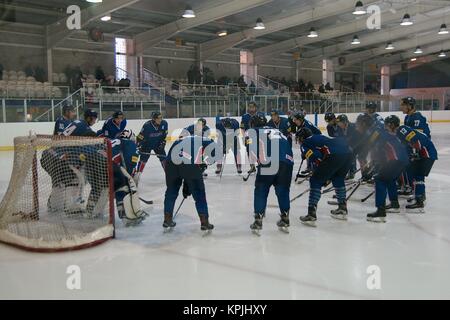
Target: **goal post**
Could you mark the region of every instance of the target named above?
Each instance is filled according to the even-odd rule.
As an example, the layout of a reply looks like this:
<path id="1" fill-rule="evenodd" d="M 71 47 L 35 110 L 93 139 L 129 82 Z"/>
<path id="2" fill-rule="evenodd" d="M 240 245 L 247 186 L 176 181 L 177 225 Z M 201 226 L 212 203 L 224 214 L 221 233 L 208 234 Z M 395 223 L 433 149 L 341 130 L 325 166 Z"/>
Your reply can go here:
<path id="1" fill-rule="evenodd" d="M 14 138 L 14 160 L 12 173 L 8 188 L 0 204 L 0 241 L 25 249 L 35 251 L 59 251 L 79 249 L 96 245 L 114 237 L 114 184 L 110 141 L 104 138 L 72 137 L 41 135 L 31 135 Z"/>

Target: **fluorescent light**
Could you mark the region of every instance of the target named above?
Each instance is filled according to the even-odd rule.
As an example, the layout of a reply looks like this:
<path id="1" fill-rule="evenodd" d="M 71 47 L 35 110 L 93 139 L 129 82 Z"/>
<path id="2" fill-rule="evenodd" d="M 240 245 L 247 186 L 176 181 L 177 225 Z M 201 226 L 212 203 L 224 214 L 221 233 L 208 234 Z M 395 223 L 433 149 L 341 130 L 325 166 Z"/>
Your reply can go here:
<path id="1" fill-rule="evenodd" d="M 411 58 L 410 62 L 411 61 L 414 62 L 415 60 L 416 62 L 417 58 Z"/>
<path id="2" fill-rule="evenodd" d="M 437 56 L 441 58 L 442 58 L 446 57 L 446 53 L 442 50 L 441 50 L 439 55 Z"/>
<path id="3" fill-rule="evenodd" d="M 448 32 L 446 24 L 442 24 L 440 27 L 440 29 L 438 33 L 440 35 L 444 35 L 449 33 L 449 30 Z"/>
<path id="4" fill-rule="evenodd" d="M 423 52 L 423 51 L 419 45 L 415 50 L 414 53 L 417 54 L 422 54 Z"/>
<path id="5" fill-rule="evenodd" d="M 358 36 L 356 34 L 353 38 L 352 42 L 350 43 L 353 45 L 357 45 L 361 43 Z"/>
<path id="6" fill-rule="evenodd" d="M 100 3 L 103 1 L 101 0 L 86 0 L 87 2 L 94 3 Z"/>
<path id="7" fill-rule="evenodd" d="M 318 34 L 314 27 L 311 27 L 311 28 L 307 37 L 311 38 L 315 38 L 318 37 Z"/>
<path id="8" fill-rule="evenodd" d="M 352 13 L 355 15 L 362 15 L 367 13 L 363 6 L 363 3 L 361 1 L 357 1 L 355 6 L 355 10 Z"/>
<path id="9" fill-rule="evenodd" d="M 400 25 L 403 26 L 408 26 L 413 25 L 413 21 L 412 21 L 410 16 L 407 12 L 403 17 L 401 22 Z"/>
<path id="10" fill-rule="evenodd" d="M 255 27 L 253 28 L 256 30 L 264 30 L 265 28 L 265 26 L 261 18 L 257 18 Z"/>
<path id="11" fill-rule="evenodd" d="M 227 30 L 222 30 L 220 31 L 216 34 L 220 37 L 226 36 L 227 34 Z"/>
<path id="12" fill-rule="evenodd" d="M 111 16 L 110 15 L 106 15 L 100 18 L 102 19 L 100 20 L 105 21 L 110 21 L 111 20 Z"/>
<path id="13" fill-rule="evenodd" d="M 194 18 L 196 17 L 195 13 L 192 8 L 192 7 L 188 5 L 185 10 L 183 15 L 181 16 L 184 18 Z"/>
<path id="14" fill-rule="evenodd" d="M 391 50 L 395 49 L 395 48 L 392 42 L 390 42 L 386 45 L 385 49 L 387 50 Z"/>

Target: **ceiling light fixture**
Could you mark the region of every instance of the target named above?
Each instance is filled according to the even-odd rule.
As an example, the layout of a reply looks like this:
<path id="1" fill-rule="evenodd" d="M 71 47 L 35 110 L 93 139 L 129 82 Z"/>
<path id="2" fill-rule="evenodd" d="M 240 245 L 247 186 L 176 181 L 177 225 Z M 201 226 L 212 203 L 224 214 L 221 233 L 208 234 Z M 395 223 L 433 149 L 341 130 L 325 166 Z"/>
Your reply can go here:
<path id="1" fill-rule="evenodd" d="M 440 28 L 440 29 L 438 33 L 440 35 L 444 35 L 449 33 L 449 32 L 445 23 L 441 25 Z"/>
<path id="2" fill-rule="evenodd" d="M 408 26 L 413 25 L 413 21 L 412 21 L 410 16 L 407 12 L 403 17 L 400 24 L 402 26 Z"/>
<path id="3" fill-rule="evenodd" d="M 314 27 L 311 27 L 309 33 L 307 37 L 311 38 L 315 38 L 318 37 L 318 34 Z"/>
<path id="4" fill-rule="evenodd" d="M 265 26 L 262 20 L 262 18 L 258 17 L 260 18 L 257 18 L 255 27 L 253 28 L 256 30 L 261 30 L 265 29 Z"/>
<path id="5" fill-rule="evenodd" d="M 441 50 L 438 56 L 438 57 L 443 58 L 447 57 L 446 56 L 446 52 L 445 54 L 444 50 Z"/>
<path id="6" fill-rule="evenodd" d="M 110 21 L 111 19 L 111 15 L 106 15 L 100 18 L 102 19 L 100 20 L 105 21 Z"/>
<path id="7" fill-rule="evenodd" d="M 391 50 L 395 49 L 395 48 L 392 42 L 388 42 L 385 48 L 387 50 Z"/>
<path id="8" fill-rule="evenodd" d="M 361 43 L 358 36 L 356 35 L 354 35 L 354 36 L 351 43 L 353 45 L 357 45 Z"/>
<path id="9" fill-rule="evenodd" d="M 357 15 L 362 15 L 367 13 L 363 6 L 363 5 L 362 1 L 357 1 L 355 6 L 355 10 L 352 13 L 352 14 Z"/>
<path id="10" fill-rule="evenodd" d="M 423 52 L 423 51 L 420 46 L 417 46 L 414 52 L 416 54 L 422 54 Z"/>
<path id="11" fill-rule="evenodd" d="M 216 34 L 220 37 L 226 36 L 227 34 L 227 30 L 222 30 L 220 31 Z"/>
<path id="12" fill-rule="evenodd" d="M 183 15 L 181 16 L 184 18 L 194 18 L 196 17 L 195 13 L 190 5 L 187 5 Z"/>

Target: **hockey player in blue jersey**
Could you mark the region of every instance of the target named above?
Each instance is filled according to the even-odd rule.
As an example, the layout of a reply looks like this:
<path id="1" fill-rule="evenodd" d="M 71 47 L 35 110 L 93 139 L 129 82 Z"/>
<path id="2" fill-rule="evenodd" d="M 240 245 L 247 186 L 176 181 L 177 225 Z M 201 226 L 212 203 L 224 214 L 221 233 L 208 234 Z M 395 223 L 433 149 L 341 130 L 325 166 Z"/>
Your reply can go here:
<path id="1" fill-rule="evenodd" d="M 408 164 L 409 159 L 405 148 L 395 134 L 387 132 L 384 128 L 379 128 L 372 116 L 365 114 L 357 116 L 356 127 L 359 133 L 368 137 L 365 142 L 365 147 L 370 150 L 370 157 L 374 168 L 375 190 L 375 204 L 377 208 L 376 212 L 367 215 L 367 220 L 374 222 L 386 222 L 386 197 L 388 194 L 392 205 L 398 201 L 398 197 L 396 185 L 396 181 L 404 169 Z M 390 209 L 395 212 L 397 209 L 390 205 Z"/>
<path id="2" fill-rule="evenodd" d="M 196 123 L 189 126 L 183 129 L 181 133 L 180 137 L 183 137 L 189 135 L 197 135 L 201 136 L 208 137 L 210 132 L 210 129 L 205 118 L 199 118 Z"/>
<path id="3" fill-rule="evenodd" d="M 429 138 L 431 138 L 431 134 L 429 126 L 426 119 L 420 112 L 416 111 L 415 104 L 416 106 L 416 100 L 412 97 L 407 97 L 402 99 L 401 98 L 401 103 L 400 107 L 402 111 L 405 115 L 404 121 L 404 125 L 416 130 L 424 134 Z"/>
<path id="4" fill-rule="evenodd" d="M 64 106 L 62 109 L 62 116 L 57 118 L 55 122 L 54 130 L 53 135 L 62 135 L 65 129 L 71 124 L 74 119 L 75 115 L 74 108 L 71 106 Z"/>
<path id="5" fill-rule="evenodd" d="M 359 148 L 361 140 L 360 135 L 356 130 L 355 124 L 351 123 L 348 118 L 344 113 L 336 117 L 336 123 L 339 128 L 338 134 L 337 138 L 345 138 L 353 154 L 352 160 L 352 164 L 346 179 L 353 179 L 357 170 L 356 158 L 358 153 L 357 150 Z"/>
<path id="6" fill-rule="evenodd" d="M 300 217 L 300 221 L 306 225 L 315 227 L 315 223 L 317 219 L 317 206 L 321 197 L 321 189 L 330 179 L 335 190 L 338 203 L 338 208 L 331 211 L 331 216 L 336 219 L 343 220 L 347 220 L 348 213 L 346 199 L 345 178 L 351 166 L 352 153 L 345 140 L 346 139 L 335 139 L 327 137 L 323 135 L 314 135 L 309 128 L 302 128 L 296 134 L 297 140 L 300 144 L 302 156 L 313 164 L 313 173 L 309 180 L 310 187 L 308 207 L 308 215 Z"/>
<path id="7" fill-rule="evenodd" d="M 293 160 L 293 154 L 291 145 L 281 131 L 267 126 L 267 120 L 265 116 L 257 114 L 252 117 L 250 122 L 251 130 L 249 130 L 250 144 L 249 143 L 251 157 L 258 163 L 254 193 L 254 222 L 250 227 L 254 233 L 258 234 L 262 228 L 262 222 L 265 215 L 267 200 L 271 187 L 274 186 L 280 210 L 280 220 L 276 223 L 281 231 L 288 232 L 289 222 L 290 200 L 289 195 L 294 161 Z"/>
<path id="8" fill-rule="evenodd" d="M 115 111 L 112 116 L 105 121 L 103 125 L 101 130 L 97 131 L 97 135 L 101 137 L 105 137 L 111 139 L 111 140 L 120 137 L 121 133 L 125 130 L 127 123 L 127 121 L 122 111 Z"/>
<path id="9" fill-rule="evenodd" d="M 292 127 L 289 122 L 288 118 L 282 117 L 280 117 L 280 111 L 276 110 L 272 110 L 271 113 L 271 119 L 268 121 L 267 126 L 271 128 L 278 129 L 288 140 L 288 141 L 292 147 L 292 138 L 291 133 Z"/>
<path id="10" fill-rule="evenodd" d="M 226 156 L 231 149 L 233 153 L 237 171 L 238 175 L 242 173 L 242 168 L 240 152 L 239 131 L 239 123 L 236 119 L 230 118 L 222 118 L 219 116 L 216 117 L 216 129 L 218 132 L 217 146 L 222 149 L 223 155 L 223 160 L 219 158 L 216 162 L 217 166 L 215 173 L 217 174 L 221 174 Z"/>
<path id="11" fill-rule="evenodd" d="M 384 122 L 383 117 L 376 112 L 378 107 L 375 103 L 371 102 L 368 102 L 366 106 L 366 111 L 365 113 L 372 117 L 373 121 L 374 120 L 376 125 L 382 128 L 384 127 Z"/>
<path id="12" fill-rule="evenodd" d="M 249 146 L 248 141 L 249 143 L 249 137 L 247 136 L 247 132 L 250 128 L 250 123 L 251 117 L 252 117 L 258 113 L 258 105 L 253 101 L 252 101 L 248 103 L 247 109 L 247 113 L 244 114 L 241 119 L 240 127 L 242 135 L 244 139 L 244 141 L 243 142 L 246 148 L 247 155 L 249 158 Z M 255 164 L 250 161 L 250 169 L 248 172 L 248 174 L 255 172 L 256 170 Z"/>
<path id="13" fill-rule="evenodd" d="M 62 135 L 67 136 L 87 136 L 94 137 L 98 135 L 93 131 L 91 127 L 96 123 L 97 119 L 97 112 L 90 109 L 87 109 L 84 113 L 83 119 L 73 121 L 63 132 Z"/>
<path id="14" fill-rule="evenodd" d="M 210 233 L 214 227 L 209 221 L 209 215 L 204 181 L 202 174 L 205 166 L 210 165 L 214 163 L 216 143 L 211 139 L 197 135 L 192 135 L 179 138 L 172 146 L 169 150 L 165 166 L 166 180 L 166 189 L 164 203 L 164 218 L 163 227 L 165 231 L 169 231 L 174 228 L 176 224 L 173 220 L 173 214 L 175 203 L 182 185 L 183 185 L 183 197 L 186 198 L 191 194 L 194 199 L 201 226 L 201 230 L 206 233 Z"/>
<path id="15" fill-rule="evenodd" d="M 327 128 L 326 126 L 327 132 L 329 137 L 336 137 L 341 136 L 343 135 L 342 130 L 338 125 L 337 123 L 337 119 L 334 113 L 330 112 L 329 112 L 325 114 L 324 119 L 327 124 Z"/>
<path id="16" fill-rule="evenodd" d="M 163 120 L 162 114 L 158 111 L 156 111 L 151 113 L 151 119 L 144 124 L 136 140 L 137 145 L 139 149 L 139 161 L 133 174 L 136 184 L 138 184 L 141 175 L 150 156 L 152 151 L 153 151 L 160 161 L 163 166 L 166 155 L 165 148 L 166 144 L 166 140 L 168 133 L 168 125 L 167 121 Z"/>
<path id="17" fill-rule="evenodd" d="M 293 121 L 297 128 L 297 131 L 303 128 L 307 128 L 315 135 L 320 135 L 322 134 L 321 130 L 305 118 L 305 114 L 303 113 L 295 113 L 293 116 Z M 310 161 L 307 161 L 307 169 L 300 172 L 302 173 L 298 174 L 297 173 L 297 177 L 301 177 L 302 178 L 306 177 L 311 173 L 312 169 L 312 165 Z"/>
<path id="18" fill-rule="evenodd" d="M 396 115 L 392 115 L 385 119 L 385 123 L 388 130 L 397 136 L 404 144 L 408 146 L 410 161 L 411 172 L 413 177 L 413 181 L 415 194 L 415 203 L 406 206 L 406 209 L 417 210 L 419 212 L 424 212 L 424 202 L 426 198 L 425 187 L 425 178 L 429 175 L 434 163 L 438 158 L 437 150 L 432 142 L 425 134 L 405 125 L 400 126 L 400 120 Z"/>

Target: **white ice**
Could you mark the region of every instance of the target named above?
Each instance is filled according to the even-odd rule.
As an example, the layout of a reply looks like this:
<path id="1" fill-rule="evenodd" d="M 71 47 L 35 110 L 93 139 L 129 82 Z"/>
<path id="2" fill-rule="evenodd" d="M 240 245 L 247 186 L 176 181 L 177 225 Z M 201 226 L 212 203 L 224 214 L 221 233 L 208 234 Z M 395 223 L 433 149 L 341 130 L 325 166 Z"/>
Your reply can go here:
<path id="1" fill-rule="evenodd" d="M 234 165 L 226 165 L 221 182 L 214 174 L 214 168 L 210 167 L 206 182 L 211 221 L 216 227 L 211 236 L 202 239 L 192 197 L 186 201 L 177 219 L 177 227 L 171 234 L 162 234 L 162 205 L 164 190 L 164 177 L 159 162 L 152 157 L 141 180 L 140 190 L 143 197 L 154 199 L 156 203 L 148 209 L 151 215 L 141 227 L 125 228 L 118 221 L 116 238 L 94 248 L 71 252 L 51 254 L 25 252 L 0 243 L 0 298 L 75 299 L 87 298 L 114 299 L 295 299 L 329 298 L 346 299 L 450 298 L 450 165 L 450 124 L 432 124 L 432 134 L 440 157 L 427 181 L 427 205 L 425 215 L 389 214 L 387 224 L 368 223 L 364 216 L 374 209 L 373 198 L 363 204 L 359 201 L 372 190 L 364 185 L 355 194 L 349 204 L 350 215 L 348 222 L 336 221 L 329 216 L 330 207 L 326 202 L 332 194 L 325 195 L 319 204 L 317 229 L 301 225 L 297 217 L 306 213 L 307 195 L 299 199 L 292 205 L 290 234 L 281 233 L 275 226 L 278 216 L 278 209 L 268 208 L 261 238 L 252 235 L 249 230 L 253 212 L 253 177 L 246 183 L 236 175 Z M 13 159 L 13 152 L 0 152 L 0 198 L 7 189 Z M 81 290 L 69 290 L 66 286 L 69 265 L 78 265 L 81 269 Z M 367 285 L 369 275 L 366 270 L 372 265 L 379 266 L 381 288 L 370 290 Z M 291 196 L 295 196 L 308 186 L 304 185 L 292 185 Z M 276 200 L 272 190 L 268 203 L 275 204 Z M 295 171 L 300 163 L 297 159 Z"/>

